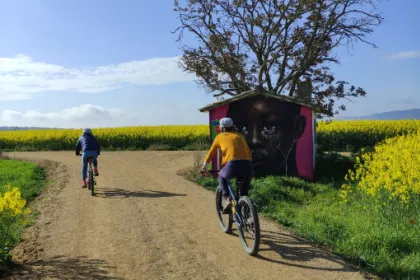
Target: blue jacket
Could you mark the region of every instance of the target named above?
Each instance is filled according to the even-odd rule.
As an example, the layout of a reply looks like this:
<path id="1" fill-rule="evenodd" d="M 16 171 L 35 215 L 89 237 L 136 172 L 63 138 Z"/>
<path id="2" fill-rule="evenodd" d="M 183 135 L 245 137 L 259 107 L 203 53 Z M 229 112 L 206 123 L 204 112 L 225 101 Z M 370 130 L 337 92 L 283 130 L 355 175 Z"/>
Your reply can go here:
<path id="1" fill-rule="evenodd" d="M 84 152 L 87 151 L 97 151 L 98 155 L 100 154 L 100 146 L 96 138 L 92 135 L 87 134 L 83 134 L 78 140 L 77 144 L 76 145 L 76 155 L 79 155 L 80 151 Z"/>

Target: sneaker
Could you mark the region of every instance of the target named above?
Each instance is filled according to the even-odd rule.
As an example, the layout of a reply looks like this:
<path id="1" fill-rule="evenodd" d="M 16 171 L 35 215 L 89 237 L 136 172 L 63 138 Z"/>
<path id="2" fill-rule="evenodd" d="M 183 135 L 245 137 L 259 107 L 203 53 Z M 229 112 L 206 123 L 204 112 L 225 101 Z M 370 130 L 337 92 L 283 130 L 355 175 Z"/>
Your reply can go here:
<path id="1" fill-rule="evenodd" d="M 84 179 L 83 182 L 82 188 L 86 188 L 87 186 L 86 182 Z"/>
<path id="2" fill-rule="evenodd" d="M 94 172 L 95 176 L 99 176 L 98 169 L 96 168 L 94 168 Z"/>

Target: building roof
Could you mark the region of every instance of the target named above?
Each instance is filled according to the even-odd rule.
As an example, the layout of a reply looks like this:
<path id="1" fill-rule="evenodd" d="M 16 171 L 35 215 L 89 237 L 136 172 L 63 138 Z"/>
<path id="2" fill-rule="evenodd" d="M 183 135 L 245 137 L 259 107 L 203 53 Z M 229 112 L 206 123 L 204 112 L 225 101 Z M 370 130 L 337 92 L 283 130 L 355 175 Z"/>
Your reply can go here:
<path id="1" fill-rule="evenodd" d="M 199 109 L 200 112 L 206 112 L 219 107 L 223 105 L 227 104 L 244 99 L 255 96 L 263 96 L 269 98 L 274 98 L 286 102 L 297 104 L 304 106 L 309 107 L 317 111 L 317 106 L 313 103 L 305 101 L 296 97 L 291 97 L 277 94 L 265 91 L 250 90 L 239 94 L 234 96 L 230 98 L 215 102 L 204 107 Z"/>

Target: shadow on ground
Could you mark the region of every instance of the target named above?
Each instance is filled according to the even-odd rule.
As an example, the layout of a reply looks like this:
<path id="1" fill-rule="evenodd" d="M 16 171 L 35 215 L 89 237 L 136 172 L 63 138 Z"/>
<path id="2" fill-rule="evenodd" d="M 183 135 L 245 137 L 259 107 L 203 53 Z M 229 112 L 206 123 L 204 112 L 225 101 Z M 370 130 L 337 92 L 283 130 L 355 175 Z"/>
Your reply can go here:
<path id="1" fill-rule="evenodd" d="M 325 154 L 317 157 L 317 162 L 315 170 L 315 181 L 319 183 L 331 184 L 338 188 L 345 182 L 345 176 L 348 172 L 350 170 L 354 169 L 355 159 L 352 157 L 339 154 L 330 154 L 332 155 Z"/>
<path id="2" fill-rule="evenodd" d="M 92 279 L 115 280 L 123 279 L 124 278 L 114 277 L 109 275 L 109 270 L 113 269 L 114 267 L 107 265 L 105 261 L 97 259 L 89 259 L 83 256 L 75 258 L 66 258 L 63 256 L 57 256 L 50 259 L 34 262 L 30 262 L 18 267 L 17 268 L 13 275 L 8 275 L 6 279 L 24 279 L 22 280 L 31 279 L 64 279 L 81 280 Z"/>
<path id="3" fill-rule="evenodd" d="M 169 197 L 182 196 L 186 196 L 186 194 L 181 194 L 166 192 L 154 191 L 150 190 L 136 191 L 131 191 L 120 189 L 114 188 L 116 189 L 104 189 L 98 188 L 94 190 L 97 197 L 106 198 L 127 198 L 131 197 L 142 198 L 156 198 Z"/>
<path id="4" fill-rule="evenodd" d="M 259 252 L 256 257 L 256 258 L 273 263 L 289 266 L 313 270 L 334 271 L 344 271 L 353 272 L 357 271 L 337 256 L 332 255 L 320 248 L 314 247 L 314 245 L 298 237 L 283 233 L 261 230 L 261 239 Z M 325 263 L 320 262 L 320 266 L 314 266 L 313 264 L 318 262 L 318 260 L 326 260 L 333 263 L 330 267 L 325 267 Z M 232 234 L 239 237 L 236 229 Z M 305 262 L 309 262 L 310 260 L 312 264 L 305 265 Z"/>

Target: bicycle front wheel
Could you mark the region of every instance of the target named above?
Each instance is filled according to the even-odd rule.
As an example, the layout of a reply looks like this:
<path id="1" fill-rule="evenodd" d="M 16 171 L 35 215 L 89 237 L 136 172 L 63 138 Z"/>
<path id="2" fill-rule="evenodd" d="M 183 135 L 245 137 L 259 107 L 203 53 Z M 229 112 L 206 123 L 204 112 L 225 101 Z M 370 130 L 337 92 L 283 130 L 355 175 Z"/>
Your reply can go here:
<path id="1" fill-rule="evenodd" d="M 254 255 L 258 252 L 260 243 L 260 227 L 259 220 L 256 208 L 251 199 L 247 196 L 243 196 L 239 199 L 238 203 L 240 214 L 242 220 L 242 224 L 239 228 L 239 234 L 242 246 L 249 255 Z"/>
<path id="2" fill-rule="evenodd" d="M 220 185 L 218 186 L 216 190 L 216 212 L 219 224 L 222 229 L 224 233 L 229 233 L 232 231 L 233 217 L 231 210 L 228 214 L 223 214 L 222 198 L 223 196 Z"/>

